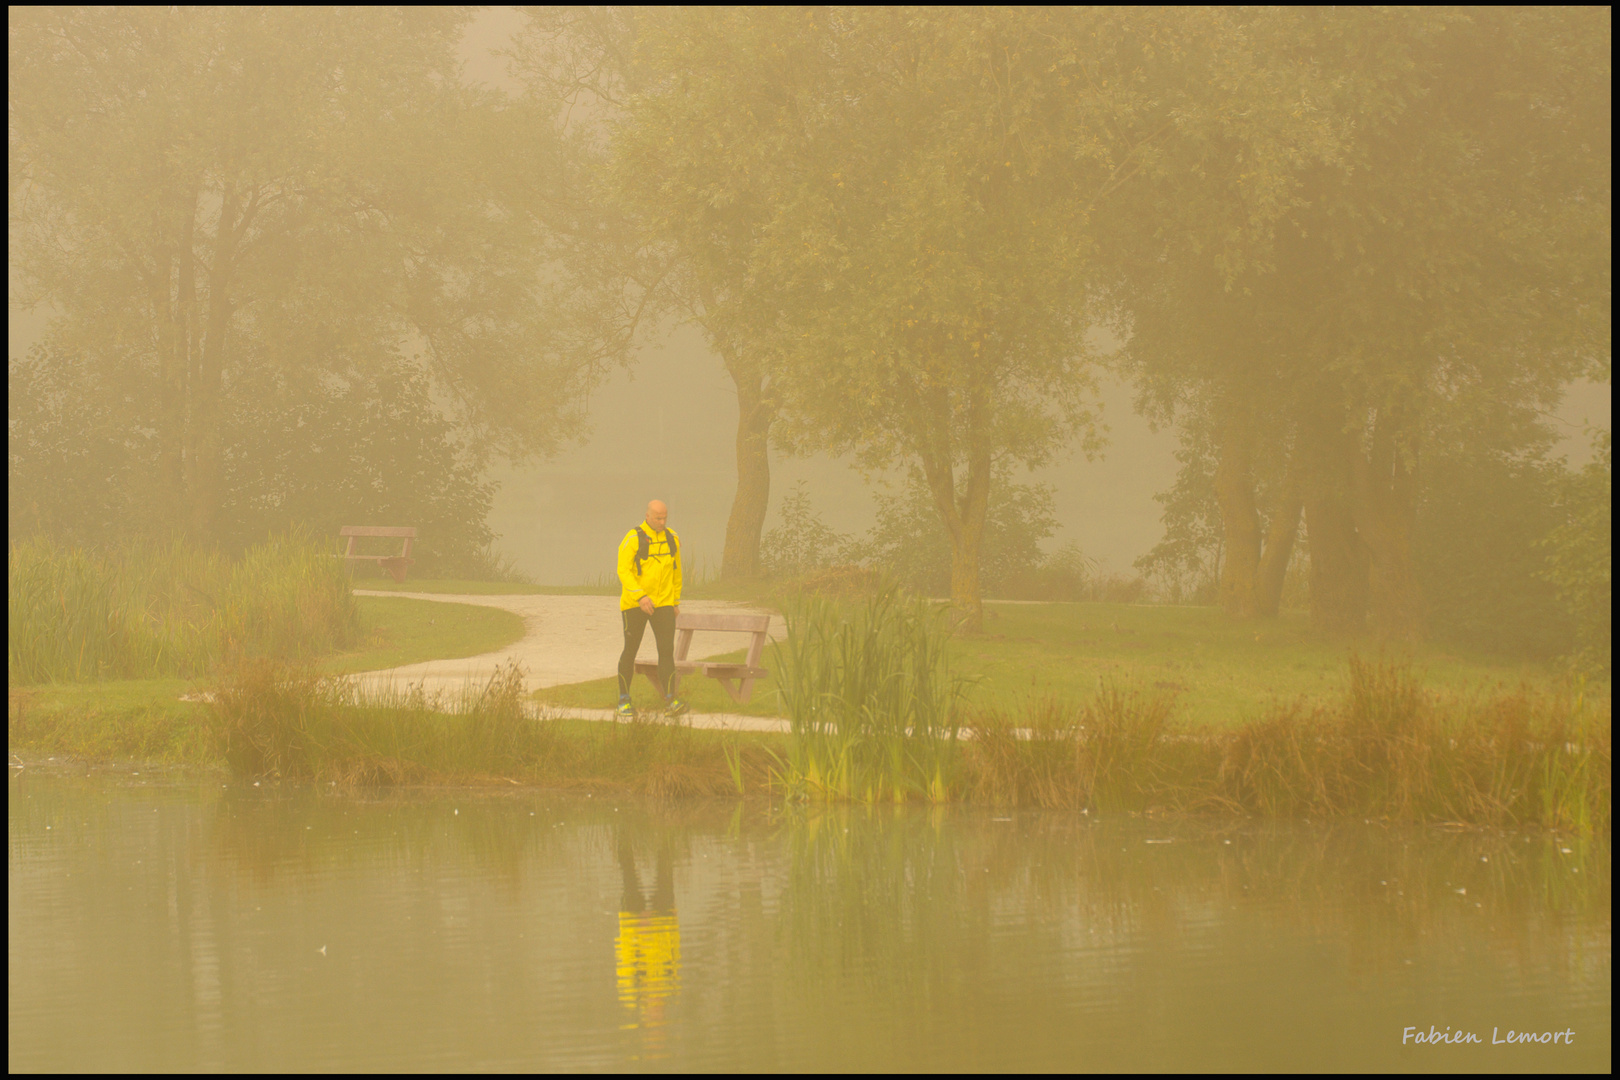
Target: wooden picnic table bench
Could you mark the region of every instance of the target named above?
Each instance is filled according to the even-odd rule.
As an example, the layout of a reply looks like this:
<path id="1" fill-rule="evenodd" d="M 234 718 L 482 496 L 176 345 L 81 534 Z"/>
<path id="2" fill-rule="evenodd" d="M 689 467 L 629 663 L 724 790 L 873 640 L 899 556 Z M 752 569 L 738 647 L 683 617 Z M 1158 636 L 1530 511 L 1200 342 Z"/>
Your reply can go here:
<path id="1" fill-rule="evenodd" d="M 411 545 L 417 534 L 413 527 L 365 526 L 342 526 L 339 535 L 347 539 L 346 549 L 342 557 L 350 562 L 369 561 L 376 563 L 390 574 L 396 582 L 405 582 L 408 567 L 415 562 L 410 557 Z M 360 555 L 355 553 L 356 539 L 360 537 L 386 537 L 402 539 L 402 550 L 398 556 Z"/>
<path id="2" fill-rule="evenodd" d="M 735 703 L 746 703 L 749 699 L 754 681 L 769 675 L 769 671 L 760 666 L 771 616 L 727 613 L 682 613 L 677 615 L 674 659 L 677 676 L 699 673 L 718 680 Z M 686 660 L 694 631 L 738 631 L 752 635 L 745 660 L 741 663 L 690 661 Z M 634 671 L 647 675 L 662 692 L 668 693 L 659 680 L 656 661 L 637 661 Z"/>

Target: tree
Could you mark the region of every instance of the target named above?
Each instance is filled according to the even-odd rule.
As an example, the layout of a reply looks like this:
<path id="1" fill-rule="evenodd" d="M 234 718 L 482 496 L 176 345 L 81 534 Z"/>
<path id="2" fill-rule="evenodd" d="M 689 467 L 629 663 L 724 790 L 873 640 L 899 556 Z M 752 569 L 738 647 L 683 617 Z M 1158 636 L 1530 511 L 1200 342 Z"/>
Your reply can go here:
<path id="1" fill-rule="evenodd" d="M 589 239 L 596 258 L 639 296 L 637 325 L 670 315 L 696 323 L 723 363 L 737 395 L 736 488 L 727 526 L 721 573 L 726 580 L 750 579 L 761 572 L 760 545 L 770 492 L 769 435 L 778 410 L 768 345 L 751 332 L 758 292 L 748 274 L 748 252 L 760 226 L 759 199 L 742 187 L 718 188 L 712 155 L 732 127 L 738 103 L 704 94 L 707 84 L 685 77 L 694 67 L 732 72 L 746 99 L 741 111 L 776 108 L 767 67 L 783 58 L 764 46 L 767 39 L 792 37 L 770 29 L 815 16 L 788 9 L 727 10 L 678 8 L 561 9 L 530 8 L 528 23 L 512 54 L 539 99 L 562 102 L 588 118 L 577 122 L 593 144 L 598 172 L 589 185 L 590 214 L 612 225 Z"/>
<path id="2" fill-rule="evenodd" d="M 1376 630 L 1404 637 L 1417 633 L 1425 615 L 1415 553 L 1426 442 L 1443 425 L 1501 433 L 1483 418 L 1502 400 L 1546 407 L 1568 376 L 1608 363 L 1608 14 L 1574 10 L 1297 9 L 1275 14 L 1287 27 L 1268 67 L 1300 88 L 1297 98 L 1329 119 L 1281 176 L 1288 198 L 1263 229 L 1236 229 L 1242 259 L 1199 257 L 1204 231 L 1175 217 L 1245 204 L 1241 172 L 1222 176 L 1191 169 L 1150 196 L 1175 222 L 1166 241 L 1132 266 L 1132 313 L 1147 332 L 1130 346 L 1148 381 L 1213 418 L 1216 484 L 1228 549 L 1222 586 L 1230 607 L 1242 614 L 1265 613 L 1268 603 L 1243 601 L 1265 577 L 1256 519 L 1267 477 L 1281 477 L 1272 524 L 1284 527 L 1266 552 L 1287 550 L 1297 497 L 1311 538 L 1312 609 L 1323 626 L 1354 631 L 1368 613 Z"/>
<path id="3" fill-rule="evenodd" d="M 911 472 L 899 493 L 878 497 L 877 520 L 864 540 L 852 545 L 853 560 L 877 568 L 925 596 L 949 596 L 952 579 L 952 551 L 948 536 L 939 528 L 939 513 L 930 487 L 918 471 Z M 1007 599 L 1018 586 L 1030 585 L 1047 560 L 1039 546 L 1057 529 L 1051 490 L 1048 486 L 1019 484 L 1003 473 L 992 485 L 981 547 L 981 578 L 986 594 Z M 1064 557 L 1084 567 L 1084 559 L 1065 553 Z"/>
<path id="4" fill-rule="evenodd" d="M 99 366 L 99 379 L 129 388 L 124 430 L 150 432 L 155 461 L 143 480 L 154 516 L 210 541 L 220 539 L 234 412 L 267 368 L 306 387 L 328 378 L 372 384 L 403 362 L 431 377 L 435 403 L 454 417 L 474 455 L 544 453 L 577 428 L 579 395 L 598 363 L 600 342 L 581 331 L 577 282 L 556 270 L 557 245 L 540 216 L 514 197 L 538 168 L 557 170 L 562 147 L 532 137 L 543 126 L 522 110 L 460 86 L 454 49 L 467 12 L 453 9 L 41 8 L 12 12 L 9 27 L 11 257 L 25 284 L 12 303 L 53 305 L 52 354 Z"/>
<path id="5" fill-rule="evenodd" d="M 1059 86 L 1043 77 L 1054 58 L 1035 15 L 889 10 L 729 12 L 673 20 L 658 53 L 666 79 L 643 84 L 635 115 L 624 131 L 637 173 L 657 179 L 656 195 L 671 221 L 687 224 L 728 267 L 727 280 L 747 283 L 724 313 L 768 361 L 783 445 L 854 453 L 868 466 L 915 464 L 925 478 L 953 552 L 952 593 L 972 626 L 978 623 L 980 551 L 993 469 L 1003 459 L 1037 463 L 1076 431 L 1095 436 L 1086 400 L 1084 249 L 1068 222 L 1106 192 L 1109 165 L 1082 199 L 1069 172 L 1049 167 Z"/>
<path id="6" fill-rule="evenodd" d="M 427 376 L 404 364 L 361 379 L 297 380 L 270 366 L 248 369 L 229 401 L 216 538 L 223 548 L 240 551 L 296 522 L 318 535 L 333 536 L 343 524 L 411 524 L 422 537 L 413 552 L 421 566 L 465 563 L 492 539 L 486 523 L 494 490 L 430 398 Z M 14 541 L 37 534 L 88 548 L 116 544 L 131 535 L 162 536 L 173 525 L 147 497 L 158 454 L 150 414 L 155 395 L 123 392 L 108 366 L 38 348 L 8 364 L 8 526 Z"/>

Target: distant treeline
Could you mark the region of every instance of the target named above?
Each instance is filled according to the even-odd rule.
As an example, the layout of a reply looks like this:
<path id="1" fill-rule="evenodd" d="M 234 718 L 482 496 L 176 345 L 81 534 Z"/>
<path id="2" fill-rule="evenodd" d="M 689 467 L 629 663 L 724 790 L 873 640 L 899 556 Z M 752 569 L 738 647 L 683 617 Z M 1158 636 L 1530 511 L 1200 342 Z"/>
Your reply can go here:
<path id="1" fill-rule="evenodd" d="M 1548 414 L 1571 379 L 1611 377 L 1610 13 L 1600 8 L 531 8 L 510 52 L 520 98 L 463 85 L 456 52 L 470 9 L 80 8 L 19 9 L 8 22 L 13 300 L 56 313 L 41 348 L 10 363 L 11 531 L 95 539 L 183 524 L 198 540 L 239 546 L 295 518 L 323 528 L 364 518 L 423 527 L 425 556 L 469 565 L 488 541 L 486 463 L 548 453 L 578 434 L 585 392 L 659 327 L 695 322 L 738 391 L 737 477 L 722 575 L 756 577 L 770 501 L 769 451 L 831 451 L 915 477 L 904 505 L 933 516 L 905 550 L 946 551 L 949 593 L 974 628 L 987 586 L 1008 576 L 1008 515 L 1038 525 L 1016 473 L 1073 444 L 1092 454 L 1107 443 L 1092 389 L 1105 365 L 1135 380 L 1141 409 L 1182 433 L 1182 475 L 1165 499 L 1166 539 L 1140 566 L 1177 594 L 1212 599 L 1243 619 L 1275 615 L 1291 575 L 1323 629 L 1409 637 L 1432 632 L 1522 653 L 1609 652 L 1609 451 L 1580 475 L 1551 460 Z"/>

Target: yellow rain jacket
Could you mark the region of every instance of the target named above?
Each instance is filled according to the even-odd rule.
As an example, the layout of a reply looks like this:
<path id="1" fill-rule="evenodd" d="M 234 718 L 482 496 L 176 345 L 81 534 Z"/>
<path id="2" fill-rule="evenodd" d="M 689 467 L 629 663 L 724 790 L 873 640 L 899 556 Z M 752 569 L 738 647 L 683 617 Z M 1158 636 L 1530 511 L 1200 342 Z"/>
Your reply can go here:
<path id="1" fill-rule="evenodd" d="M 679 605 L 681 592 L 680 542 L 673 530 L 668 528 L 656 534 L 643 522 L 628 532 L 618 548 L 617 571 L 621 586 L 621 611 L 637 607 L 642 596 L 650 596 L 655 607 Z M 641 537 L 646 537 L 646 556 L 637 561 L 642 548 Z"/>

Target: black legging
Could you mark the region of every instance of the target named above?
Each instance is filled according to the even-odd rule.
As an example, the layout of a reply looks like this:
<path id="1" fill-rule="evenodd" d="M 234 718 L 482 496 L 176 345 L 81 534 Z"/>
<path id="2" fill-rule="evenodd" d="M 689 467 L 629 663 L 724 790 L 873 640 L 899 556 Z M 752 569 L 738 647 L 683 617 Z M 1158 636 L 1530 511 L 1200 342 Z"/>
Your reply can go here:
<path id="1" fill-rule="evenodd" d="M 675 692 L 674 676 L 675 672 L 674 645 L 676 610 L 673 606 L 657 607 L 649 617 L 639 606 L 621 611 L 624 631 L 624 646 L 618 666 L 618 683 L 620 696 L 627 696 L 634 673 L 636 657 L 647 625 L 651 622 L 658 653 L 658 680 L 667 696 Z"/>

